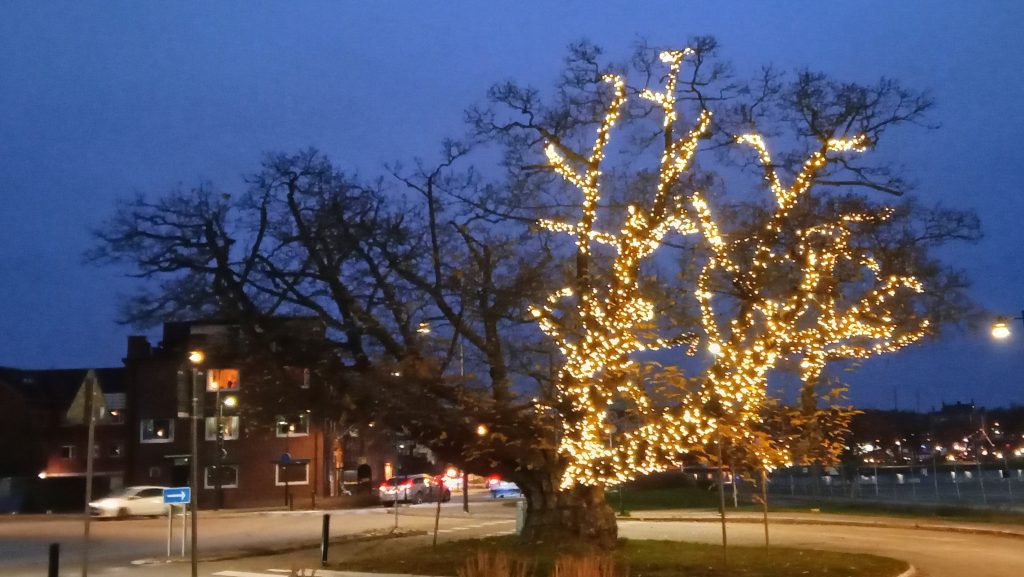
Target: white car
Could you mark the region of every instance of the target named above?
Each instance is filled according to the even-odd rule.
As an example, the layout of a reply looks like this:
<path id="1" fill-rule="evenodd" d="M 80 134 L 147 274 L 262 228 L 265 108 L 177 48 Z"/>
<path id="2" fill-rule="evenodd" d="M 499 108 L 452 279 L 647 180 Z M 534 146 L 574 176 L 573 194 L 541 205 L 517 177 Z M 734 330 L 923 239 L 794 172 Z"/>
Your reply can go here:
<path id="1" fill-rule="evenodd" d="M 163 493 L 164 487 L 154 486 L 131 486 L 116 492 L 104 498 L 89 503 L 89 511 L 92 516 L 104 518 L 125 518 L 133 516 L 166 515 L 168 510 L 168 505 L 163 502 Z"/>

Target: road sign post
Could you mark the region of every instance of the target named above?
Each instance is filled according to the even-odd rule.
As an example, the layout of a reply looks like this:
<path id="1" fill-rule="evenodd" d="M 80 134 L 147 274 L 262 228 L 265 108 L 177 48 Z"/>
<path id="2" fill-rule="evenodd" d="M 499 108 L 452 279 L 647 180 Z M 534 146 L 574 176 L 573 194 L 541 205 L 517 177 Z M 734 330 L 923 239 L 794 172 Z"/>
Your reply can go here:
<path id="1" fill-rule="evenodd" d="M 191 500 L 191 487 L 173 487 L 171 488 L 164 488 L 162 495 L 164 504 L 168 505 L 168 514 L 167 555 L 170 556 L 171 552 L 171 542 L 173 538 L 173 519 L 176 505 L 181 505 L 182 509 L 182 535 L 181 554 L 184 555 L 185 549 L 185 540 L 187 529 L 185 512 Z"/>
<path id="2" fill-rule="evenodd" d="M 90 525 L 91 513 L 89 507 L 92 497 L 94 446 L 96 420 L 105 414 L 106 408 L 104 397 L 94 370 L 90 369 L 86 374 L 82 384 L 66 414 L 67 422 L 74 424 L 85 424 L 87 428 L 86 457 L 86 477 L 83 538 L 81 573 L 82 577 L 87 577 L 88 573 L 90 544 Z"/>

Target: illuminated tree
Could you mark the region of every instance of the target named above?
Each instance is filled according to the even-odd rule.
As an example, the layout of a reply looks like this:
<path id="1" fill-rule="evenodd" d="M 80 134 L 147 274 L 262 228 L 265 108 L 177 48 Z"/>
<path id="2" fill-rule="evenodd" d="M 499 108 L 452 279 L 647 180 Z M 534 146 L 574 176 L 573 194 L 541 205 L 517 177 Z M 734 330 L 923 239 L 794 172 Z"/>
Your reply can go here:
<path id="1" fill-rule="evenodd" d="M 540 220 L 542 227 L 575 237 L 575 283 L 551 295 L 547 303 L 531 310 L 543 330 L 557 343 L 565 359 L 557 380 L 564 428 L 559 449 L 570 458 L 562 479 L 562 487 L 610 485 L 671 466 L 682 452 L 700 451 L 710 443 L 728 442 L 745 448 L 766 471 L 791 462 L 793 435 L 765 436 L 761 425 L 769 403 L 767 375 L 786 363 L 797 362 L 804 387 L 804 417 L 788 419 L 798 431 L 822 422 L 814 415 L 817 399 L 813 392 L 827 363 L 889 353 L 921 339 L 930 327 L 921 303 L 914 299 L 925 289 L 917 277 L 882 263 L 858 236 L 884 225 L 894 211 L 855 198 L 829 199 L 811 193 L 824 170 L 852 154 L 864 152 L 872 143 L 866 135 L 834 132 L 817 135 L 818 145 L 801 164 L 791 183 L 785 184 L 762 136 L 751 132 L 734 137 L 735 143 L 752 148 L 772 195 L 771 204 L 743 223 L 721 222 L 705 191 L 680 191 L 679 176 L 690 167 L 701 137 L 708 132 L 712 114 L 702 106 L 695 127 L 679 139 L 673 135 L 676 118 L 676 79 L 688 51 L 661 52 L 661 60 L 670 66 L 664 93 L 645 89 L 638 96 L 656 103 L 663 114 L 664 146 L 656 184 L 644 206 L 630 204 L 618 232 L 600 230 L 601 168 L 612 129 L 627 98 L 624 80 L 617 76 L 605 76 L 613 91 L 589 156 L 551 140 L 544 149 L 552 169 L 583 194 L 577 222 Z M 672 231 L 698 235 L 699 273 L 690 294 L 699 306 L 699 330 L 687 335 L 652 338 L 655 305 L 644 296 L 638 279 L 641 266 Z M 640 353 L 684 344 L 689 355 L 703 349 L 713 357 L 696 391 L 678 390 L 672 405 L 660 407 L 635 369 Z M 619 433 L 615 445 L 606 441 L 611 405 L 624 402 L 637 426 Z M 593 256 L 600 246 L 610 247 L 612 255 L 604 261 Z M 836 440 L 825 434 L 818 437 L 830 452 Z M 596 261 L 610 263 L 602 275 L 594 271 Z"/>
<path id="2" fill-rule="evenodd" d="M 688 50 L 659 54 L 642 47 L 633 62 L 649 80 L 667 74 L 662 91 L 631 88 L 623 71 L 599 64 L 599 50 L 584 42 L 573 47 L 551 104 L 536 91 L 507 82 L 491 87 L 488 105 L 467 113 L 479 148 L 498 144 L 502 171 L 473 170 L 474 149 L 449 140 L 436 165 L 391 166 L 389 179 L 362 180 L 342 171 L 316 151 L 271 155 L 248 181 L 250 189 L 231 196 L 205 188 L 124 202 L 97 235 L 93 261 L 132 266 L 136 275 L 152 280 L 126 308 L 128 321 L 214 316 L 239 319 L 255 340 L 264 318 L 277 315 L 316 316 L 327 328 L 333 376 L 323 394 L 311 395 L 324 415 L 344 420 L 355 413 L 401 429 L 442 456 L 475 472 L 497 472 L 519 484 L 529 504 L 523 536 L 534 540 L 576 539 L 615 545 L 615 517 L 605 502 L 603 487 L 670 466 L 684 453 L 714 455 L 714 443 L 750 454 L 750 467 L 772 467 L 802 456 L 807 431 L 831 427 L 817 417 L 822 367 L 835 360 L 889 351 L 919 338 L 921 311 L 959 311 L 963 280 L 927 256 L 927 249 L 972 229 L 961 213 L 899 202 L 889 216 L 864 196 L 821 193 L 861 186 L 891 194 L 905 189 L 897 171 L 877 164 L 853 164 L 854 148 L 874 145 L 884 127 L 918 120 L 930 103 L 889 80 L 872 87 L 833 83 L 823 76 L 804 74 L 784 85 L 769 71 L 755 84 L 735 83 L 713 58 L 715 42 L 705 37 Z M 785 153 L 769 159 L 756 125 L 773 135 L 785 124 L 796 125 L 793 141 L 815 143 L 805 170 Z M 799 403 L 789 406 L 766 394 L 765 375 L 793 367 L 806 379 Z M 743 159 L 760 166 L 754 188 L 766 177 L 772 198 L 758 203 L 734 190 L 737 177 L 745 175 Z M 941 290 L 915 293 L 912 275 Z M 615 157 L 608 153 L 613 128 L 617 136 Z M 556 234 L 537 234 L 537 222 Z M 557 242 L 570 233 L 576 243 Z"/>

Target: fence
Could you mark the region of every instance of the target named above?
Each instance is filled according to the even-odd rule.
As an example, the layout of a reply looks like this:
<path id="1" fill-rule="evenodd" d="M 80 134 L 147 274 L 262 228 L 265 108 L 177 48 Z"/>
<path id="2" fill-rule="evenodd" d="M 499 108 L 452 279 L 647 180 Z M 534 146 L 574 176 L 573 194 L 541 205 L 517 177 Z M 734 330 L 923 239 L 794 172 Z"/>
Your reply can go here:
<path id="1" fill-rule="evenodd" d="M 894 502 L 977 506 L 997 508 L 1016 508 L 1024 506 L 1024 470 L 1017 468 L 1006 469 L 981 466 L 975 463 L 958 463 L 930 466 L 860 466 L 856 470 L 837 468 L 816 476 L 811 467 L 797 467 L 774 472 L 769 479 L 769 494 L 777 496 L 794 496 Z"/>

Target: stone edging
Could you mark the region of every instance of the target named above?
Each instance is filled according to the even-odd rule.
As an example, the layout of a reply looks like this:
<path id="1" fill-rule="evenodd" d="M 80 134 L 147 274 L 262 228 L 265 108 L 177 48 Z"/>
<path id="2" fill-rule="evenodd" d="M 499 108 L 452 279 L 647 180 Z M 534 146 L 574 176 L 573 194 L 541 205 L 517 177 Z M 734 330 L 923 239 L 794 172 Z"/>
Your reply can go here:
<path id="1" fill-rule="evenodd" d="M 918 524 L 908 525 L 865 521 L 852 521 L 828 519 L 784 518 L 776 518 L 769 521 L 774 524 L 803 525 L 830 525 L 875 528 L 884 528 L 954 532 L 958 533 L 997 536 L 1024 539 L 1024 532 L 952 525 Z M 719 523 L 721 519 L 705 517 L 618 517 L 617 521 L 666 522 L 700 522 Z M 727 518 L 727 522 L 736 523 L 761 524 L 763 520 L 744 517 Z"/>

